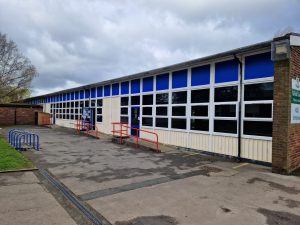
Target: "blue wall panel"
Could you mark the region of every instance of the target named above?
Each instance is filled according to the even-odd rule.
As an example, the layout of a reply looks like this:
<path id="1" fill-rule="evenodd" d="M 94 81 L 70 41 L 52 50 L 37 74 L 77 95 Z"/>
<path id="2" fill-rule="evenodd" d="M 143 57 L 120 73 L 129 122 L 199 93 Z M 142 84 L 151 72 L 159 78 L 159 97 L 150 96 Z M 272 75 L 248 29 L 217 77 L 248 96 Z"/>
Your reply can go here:
<path id="1" fill-rule="evenodd" d="M 84 90 L 80 90 L 80 99 L 83 99 L 84 97 Z"/>
<path id="2" fill-rule="evenodd" d="M 71 94 L 71 100 L 74 100 L 74 92 L 69 93 Z"/>
<path id="3" fill-rule="evenodd" d="M 114 83 L 116 84 L 112 84 L 112 94 L 113 96 L 118 95 L 119 95 L 119 83 Z"/>
<path id="4" fill-rule="evenodd" d="M 122 82 L 121 85 L 121 94 L 129 94 L 129 82 Z"/>
<path id="5" fill-rule="evenodd" d="M 148 78 L 144 78 L 143 81 L 143 92 L 146 92 L 153 91 L 153 77 L 146 77 Z"/>
<path id="6" fill-rule="evenodd" d="M 65 92 L 63 95 L 63 101 L 66 101 L 67 99 L 67 94 Z"/>
<path id="7" fill-rule="evenodd" d="M 97 90 L 97 97 L 103 97 L 103 87 L 101 86 L 102 87 L 98 87 Z"/>
<path id="8" fill-rule="evenodd" d="M 135 79 L 137 80 L 132 80 L 131 83 L 131 94 L 140 93 L 140 79 Z"/>
<path id="9" fill-rule="evenodd" d="M 70 94 L 72 93 L 67 93 L 67 99 L 69 102 L 70 98 Z"/>
<path id="10" fill-rule="evenodd" d="M 192 68 L 191 73 L 191 85 L 194 86 L 201 85 L 205 85 L 210 84 L 210 65 L 207 65 L 203 66 Z"/>
<path id="11" fill-rule="evenodd" d="M 183 69 L 185 70 L 176 71 L 172 73 L 172 88 L 178 88 L 187 87 L 187 69 Z"/>
<path id="12" fill-rule="evenodd" d="M 96 88 L 91 88 L 91 98 L 95 98 L 96 96 Z"/>
<path id="13" fill-rule="evenodd" d="M 110 91 L 111 93 L 110 89 L 110 85 L 105 85 L 104 90 L 104 96 L 110 96 L 111 95 Z"/>
<path id="14" fill-rule="evenodd" d="M 226 82 L 237 81 L 238 79 L 238 71 L 239 65 L 237 60 L 233 59 L 234 60 L 230 60 L 222 62 L 216 63 L 215 74 L 215 83 L 221 83 Z"/>
<path id="15" fill-rule="evenodd" d="M 259 78 L 270 77 L 274 76 L 274 64 L 272 60 L 271 59 L 271 54 L 272 53 L 268 52 L 266 53 L 249 56 L 245 58 L 245 78 L 243 78 L 247 80 L 250 79 L 254 79 Z"/>
<path id="16" fill-rule="evenodd" d="M 76 91 L 75 94 L 75 100 L 78 100 L 79 98 L 79 91 Z"/>
<path id="17" fill-rule="evenodd" d="M 162 74 L 157 76 L 156 79 L 156 90 L 165 90 L 169 89 L 169 75 L 167 72 L 166 74 Z"/>

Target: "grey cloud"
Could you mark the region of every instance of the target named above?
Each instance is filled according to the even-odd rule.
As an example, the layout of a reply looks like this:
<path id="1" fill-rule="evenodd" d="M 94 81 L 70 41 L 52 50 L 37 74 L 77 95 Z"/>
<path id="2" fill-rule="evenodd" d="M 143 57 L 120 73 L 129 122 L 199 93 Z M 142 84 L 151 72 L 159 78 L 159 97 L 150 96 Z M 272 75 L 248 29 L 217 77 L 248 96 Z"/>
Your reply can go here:
<path id="1" fill-rule="evenodd" d="M 153 0 L 149 1 L 133 0 L 118 1 L 98 0 L 68 0 L 64 1 L 52 0 L 29 0 L 25 1 L 17 0 L 0 0 L 0 32 L 7 33 L 19 46 L 38 68 L 40 75 L 33 83 L 33 94 L 39 94 L 58 89 L 95 82 L 171 64 L 215 53 L 253 43 L 270 39 L 276 34 L 288 31 L 300 31 L 300 0 L 293 0 L 287 2 L 283 0 L 222 1 L 218 0 L 203 1 L 185 0 Z"/>

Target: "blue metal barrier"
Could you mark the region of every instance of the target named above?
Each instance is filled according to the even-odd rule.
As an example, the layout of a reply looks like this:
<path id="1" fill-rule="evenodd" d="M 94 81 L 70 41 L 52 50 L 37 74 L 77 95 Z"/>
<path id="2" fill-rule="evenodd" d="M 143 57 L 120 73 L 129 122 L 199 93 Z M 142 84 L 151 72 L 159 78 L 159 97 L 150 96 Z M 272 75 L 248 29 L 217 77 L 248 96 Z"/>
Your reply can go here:
<path id="1" fill-rule="evenodd" d="M 39 151 L 39 135 L 36 134 L 25 130 L 23 129 L 13 129 L 9 131 L 8 136 L 8 141 L 16 150 L 20 151 L 23 149 L 22 146 L 24 144 L 33 148 L 38 151 Z"/>

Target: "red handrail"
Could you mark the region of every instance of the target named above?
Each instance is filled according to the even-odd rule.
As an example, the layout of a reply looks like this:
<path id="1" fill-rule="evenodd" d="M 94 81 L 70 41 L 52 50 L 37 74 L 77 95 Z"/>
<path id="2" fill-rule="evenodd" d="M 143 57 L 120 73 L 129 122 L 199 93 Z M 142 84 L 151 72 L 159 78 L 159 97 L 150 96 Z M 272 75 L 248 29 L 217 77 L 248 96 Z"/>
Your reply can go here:
<path id="1" fill-rule="evenodd" d="M 154 132 L 149 131 L 137 128 L 130 127 L 127 122 L 112 122 L 113 128 L 112 132 L 114 137 L 116 133 L 120 135 L 120 144 L 124 143 L 123 142 L 123 135 L 129 136 L 128 135 L 128 129 L 131 129 L 136 130 L 136 135 L 129 135 L 136 138 L 136 143 L 138 146 L 139 140 L 147 141 L 145 142 L 155 143 L 156 147 L 156 152 L 159 152 L 158 147 L 158 134 Z M 139 137 L 138 133 L 140 132 L 144 132 L 146 133 L 153 134 L 155 137 L 155 141 L 151 140 L 152 139 L 143 138 Z M 115 125 L 120 125 L 120 130 L 116 130 L 115 127 Z M 123 128 L 126 128 L 124 131 Z M 125 130 L 125 134 L 124 132 Z"/>
<path id="2" fill-rule="evenodd" d="M 98 140 L 99 138 L 99 133 L 100 133 L 97 126 L 96 125 L 92 125 L 89 123 L 84 123 L 83 125 L 82 120 L 76 120 L 76 133 L 79 134 L 80 134 L 81 129 L 85 128 L 85 133 L 88 137 L 89 133 L 91 135 L 95 130 L 95 135 Z"/>

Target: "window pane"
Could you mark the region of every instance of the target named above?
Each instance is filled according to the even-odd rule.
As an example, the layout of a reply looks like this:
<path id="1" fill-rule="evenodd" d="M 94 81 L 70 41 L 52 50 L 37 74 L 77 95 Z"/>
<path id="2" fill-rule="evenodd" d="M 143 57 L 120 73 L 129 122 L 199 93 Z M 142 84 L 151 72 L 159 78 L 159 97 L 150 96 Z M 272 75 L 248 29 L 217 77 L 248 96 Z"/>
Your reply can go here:
<path id="1" fill-rule="evenodd" d="M 191 103 L 204 103 L 209 102 L 209 93 L 210 93 L 209 89 L 202 89 L 200 90 L 192 90 L 191 93 Z"/>
<path id="2" fill-rule="evenodd" d="M 224 102 L 237 101 L 238 99 L 238 87 L 236 86 L 228 86 L 230 87 L 225 87 L 215 88 L 215 102 Z"/>
<path id="3" fill-rule="evenodd" d="M 98 115 L 97 118 L 97 122 L 102 122 L 102 116 Z"/>
<path id="4" fill-rule="evenodd" d="M 209 120 L 207 119 L 191 119 L 191 130 L 207 131 L 209 131 Z"/>
<path id="5" fill-rule="evenodd" d="M 153 118 L 147 118 L 149 117 L 145 118 L 143 116 L 142 121 L 142 125 L 145 126 L 153 126 Z"/>
<path id="6" fill-rule="evenodd" d="M 237 134 L 235 133 L 237 133 L 237 121 L 227 120 L 214 120 L 214 132 L 229 133 Z"/>
<path id="7" fill-rule="evenodd" d="M 143 97 L 142 101 L 143 105 L 153 105 L 153 95 L 143 95 Z"/>
<path id="8" fill-rule="evenodd" d="M 128 115 L 128 108 L 126 107 L 122 107 L 121 110 L 121 114 L 123 115 L 125 115 L 123 114 Z"/>
<path id="9" fill-rule="evenodd" d="M 97 114 L 102 114 L 102 108 L 97 108 Z"/>
<path id="10" fill-rule="evenodd" d="M 273 100 L 273 83 L 271 82 L 267 83 L 253 84 L 245 85 L 244 88 L 244 100 L 246 101 L 265 100 Z"/>
<path id="11" fill-rule="evenodd" d="M 71 102 L 71 108 L 75 107 L 74 106 L 74 102 Z"/>
<path id="12" fill-rule="evenodd" d="M 183 91 L 179 92 L 173 92 L 172 95 L 172 104 L 178 104 L 187 103 L 187 93 L 186 91 Z"/>
<path id="13" fill-rule="evenodd" d="M 143 115 L 152 115 L 152 107 L 143 107 Z"/>
<path id="14" fill-rule="evenodd" d="M 103 103 L 102 99 L 98 99 L 97 102 L 97 107 L 101 107 L 103 104 Z"/>
<path id="15" fill-rule="evenodd" d="M 172 118 L 172 120 L 171 127 L 175 129 L 186 129 L 186 119 L 178 119 Z"/>
<path id="16" fill-rule="evenodd" d="M 218 117 L 235 117 L 236 115 L 236 105 L 216 105 L 215 108 L 215 116 Z"/>
<path id="17" fill-rule="evenodd" d="M 156 94 L 156 104 L 160 105 L 164 104 L 168 104 L 168 95 L 169 97 L 168 93 L 162 93 L 160 94 Z"/>
<path id="18" fill-rule="evenodd" d="M 246 135 L 250 135 L 263 136 L 272 137 L 272 122 L 256 121 L 244 121 L 244 134 Z"/>
<path id="19" fill-rule="evenodd" d="M 249 104 L 245 105 L 245 117 L 249 117 L 266 118 L 271 118 L 272 116 L 272 104 Z"/>
<path id="20" fill-rule="evenodd" d="M 75 107 L 79 107 L 79 102 L 75 102 Z"/>
<path id="21" fill-rule="evenodd" d="M 85 101 L 85 107 L 89 107 L 89 101 Z"/>
<path id="22" fill-rule="evenodd" d="M 156 115 L 167 115 L 168 111 L 168 107 L 157 107 L 156 110 Z"/>
<path id="23" fill-rule="evenodd" d="M 121 118 L 121 122 L 124 122 L 128 123 L 128 117 L 122 116 Z"/>
<path id="24" fill-rule="evenodd" d="M 129 97 L 121 97 L 121 106 L 128 106 L 129 102 Z"/>
<path id="25" fill-rule="evenodd" d="M 184 106 L 179 106 L 175 107 L 172 107 L 172 115 L 175 116 L 185 116 L 186 114 L 186 107 Z"/>
<path id="26" fill-rule="evenodd" d="M 95 107 L 95 100 L 91 100 L 91 107 Z"/>
<path id="27" fill-rule="evenodd" d="M 140 96 L 132 96 L 131 99 L 131 105 L 140 105 Z"/>
<path id="28" fill-rule="evenodd" d="M 156 127 L 159 127 L 168 128 L 168 118 L 156 118 Z"/>
<path id="29" fill-rule="evenodd" d="M 191 109 L 191 115 L 194 116 L 208 116 L 208 106 L 204 105 L 205 106 L 192 106 Z"/>

